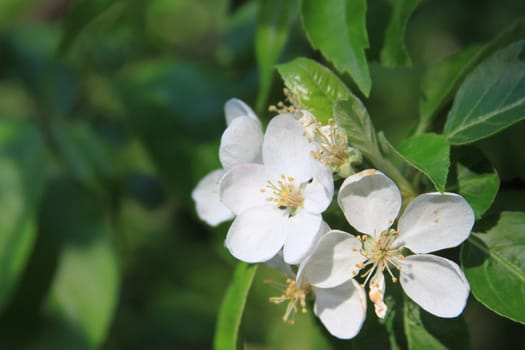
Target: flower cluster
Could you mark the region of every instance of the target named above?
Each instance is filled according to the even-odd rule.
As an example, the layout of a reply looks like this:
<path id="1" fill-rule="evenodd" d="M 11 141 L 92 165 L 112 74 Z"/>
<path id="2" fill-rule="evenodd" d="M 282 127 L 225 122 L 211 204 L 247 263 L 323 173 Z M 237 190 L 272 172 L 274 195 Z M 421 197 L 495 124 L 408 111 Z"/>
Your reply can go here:
<path id="1" fill-rule="evenodd" d="M 201 180 L 192 194 L 200 218 L 212 226 L 233 218 L 224 244 L 236 259 L 251 263 L 266 263 L 278 267 L 287 277 L 283 295 L 269 299 L 273 303 L 288 303 L 283 320 L 292 324 L 294 315 L 299 310 L 306 312 L 309 300 L 314 300 L 313 310 L 330 333 L 339 338 L 348 339 L 358 334 L 365 319 L 368 296 L 378 317 L 384 318 L 388 309 L 384 297 L 387 281 L 398 282 L 408 297 L 425 310 L 439 317 L 457 317 L 464 309 L 470 290 L 468 282 L 457 264 L 445 258 L 428 253 L 459 245 L 468 237 L 474 223 L 473 210 L 462 196 L 451 193 L 424 193 L 412 200 L 397 220 L 402 204 L 401 193 L 394 182 L 378 170 L 369 169 L 354 173 L 353 165 L 360 161 L 359 153 L 348 145 L 345 133 L 332 121 L 322 126 L 310 112 L 296 107 L 292 109 L 281 108 L 278 115 L 271 119 L 264 133 L 261 123 L 253 111 L 240 100 L 232 99 L 225 104 L 227 127 L 221 139 L 219 155 L 223 169 L 215 170 Z M 334 198 L 334 179 L 338 177 L 346 178 L 338 189 L 337 201 L 346 219 L 356 234 L 330 229 L 322 215 Z"/>

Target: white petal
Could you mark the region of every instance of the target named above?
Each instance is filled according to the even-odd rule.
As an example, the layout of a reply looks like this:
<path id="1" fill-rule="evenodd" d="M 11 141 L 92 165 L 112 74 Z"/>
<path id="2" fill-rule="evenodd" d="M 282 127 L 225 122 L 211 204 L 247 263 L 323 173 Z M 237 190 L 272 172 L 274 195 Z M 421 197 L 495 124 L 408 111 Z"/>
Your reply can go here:
<path id="1" fill-rule="evenodd" d="M 221 202 L 219 194 L 219 182 L 224 174 L 224 169 L 218 169 L 211 172 L 202 179 L 200 181 L 192 192 L 192 197 L 196 205 L 196 211 L 199 218 L 211 226 L 215 226 L 234 217 L 233 213 Z"/>
<path id="2" fill-rule="evenodd" d="M 225 103 L 224 109 L 226 120 L 227 125 L 230 125 L 235 118 L 245 116 L 258 121 L 258 118 L 251 108 L 245 103 L 241 100 L 236 98 L 232 98 Z"/>
<path id="3" fill-rule="evenodd" d="M 282 228 L 286 233 L 286 239 L 283 250 L 284 261 L 289 264 L 299 264 L 307 255 L 312 249 L 315 244 L 322 233 L 321 228 L 322 218 L 320 214 L 313 214 L 301 209 L 293 216 L 288 219 L 287 226 Z"/>
<path id="4" fill-rule="evenodd" d="M 322 213 L 330 204 L 332 200 L 333 192 L 333 187 L 328 189 L 320 182 L 315 178 L 314 178 L 311 183 L 306 184 L 304 191 L 304 209 L 312 213 Z"/>
<path id="5" fill-rule="evenodd" d="M 332 230 L 321 237 L 311 256 L 299 267 L 298 275 L 305 278 L 311 284 L 317 287 L 327 288 L 339 285 L 354 277 L 358 270 L 356 264 L 362 263 L 365 259 L 359 252 L 361 248 L 361 243 L 353 236 L 345 232 L 337 230 Z"/>
<path id="6" fill-rule="evenodd" d="M 220 182 L 219 186 L 220 192 L 220 197 L 223 203 L 233 212 L 237 215 L 247 209 L 258 206 L 263 206 L 269 203 L 267 199 L 272 194 L 267 192 L 261 192 L 261 189 L 265 189 L 269 178 L 264 166 L 259 164 L 242 164 L 234 167 L 227 171 Z"/>
<path id="7" fill-rule="evenodd" d="M 245 116 L 235 118 L 224 132 L 221 138 L 221 142 L 219 150 L 219 157 L 222 165 L 226 169 L 238 164 L 247 163 L 262 163 L 262 147 L 263 135 L 261 123 L 256 119 Z"/>
<path id="8" fill-rule="evenodd" d="M 331 334 L 338 338 L 345 339 L 349 339 L 354 337 L 359 333 L 366 316 L 366 298 L 364 290 L 355 280 L 351 280 L 343 284 L 334 288 L 323 289 L 314 287 L 314 291 L 316 295 L 316 299 L 314 307 L 314 312 L 320 319 L 323 324 Z"/>
<path id="9" fill-rule="evenodd" d="M 315 149 L 315 145 L 304 135 L 305 131 L 303 126 L 289 114 L 283 114 L 273 118 L 268 125 L 263 143 L 263 162 L 271 171 L 277 174 L 283 174 L 294 177 L 297 182 L 301 183 L 312 178 L 311 160 L 313 159 L 311 152 Z"/>
<path id="10" fill-rule="evenodd" d="M 456 246 L 465 240 L 469 235 L 473 226 L 475 217 L 472 209 L 465 199 L 459 195 L 451 193 L 427 193 L 417 197 L 409 204 L 404 213 L 399 220 L 398 227 L 400 236 L 396 242 L 399 245 L 404 245 L 416 253 L 425 253 Z"/>
<path id="11" fill-rule="evenodd" d="M 286 235 L 282 228 L 286 226 L 288 218 L 283 212 L 275 207 L 258 207 L 246 210 L 234 220 L 228 232 L 226 239 L 226 246 L 230 251 L 233 256 L 240 260 L 250 263 L 264 262 L 270 260 L 279 252 L 285 241 Z"/>
<path id="12" fill-rule="evenodd" d="M 380 318 L 384 318 L 388 309 L 386 304 L 384 302 L 385 284 L 385 280 L 384 275 L 382 271 L 378 269 L 370 281 L 369 288 L 369 296 L 370 300 L 374 303 L 374 307 L 376 315 Z"/>
<path id="13" fill-rule="evenodd" d="M 428 312 L 440 317 L 445 317 L 449 318 L 458 316 L 463 310 L 466 304 L 470 291 L 470 287 L 463 273 L 457 264 L 447 259 L 433 255 L 421 254 L 409 256 L 402 261 L 400 273 L 400 282 L 403 289 L 408 296 L 421 307 Z"/>
<path id="14" fill-rule="evenodd" d="M 293 115 L 296 120 L 298 120 L 305 129 L 307 136 L 313 139 L 315 135 L 315 131 L 318 127 L 318 121 L 309 111 L 305 110 L 297 110 L 295 114 Z"/>
<path id="15" fill-rule="evenodd" d="M 282 250 L 271 259 L 267 261 L 266 260 L 266 265 L 271 268 L 279 270 L 282 273 L 286 276 L 293 279 L 297 278 L 295 273 L 292 269 L 290 265 L 285 263 L 283 255 Z"/>
<path id="16" fill-rule="evenodd" d="M 368 234 L 376 238 L 385 230 L 391 226 L 397 215 L 401 206 L 401 196 L 398 188 L 393 181 L 379 171 L 372 169 L 368 169 L 348 177 L 341 186 L 338 196 L 338 202 L 343 211 L 348 222 L 359 232 Z"/>

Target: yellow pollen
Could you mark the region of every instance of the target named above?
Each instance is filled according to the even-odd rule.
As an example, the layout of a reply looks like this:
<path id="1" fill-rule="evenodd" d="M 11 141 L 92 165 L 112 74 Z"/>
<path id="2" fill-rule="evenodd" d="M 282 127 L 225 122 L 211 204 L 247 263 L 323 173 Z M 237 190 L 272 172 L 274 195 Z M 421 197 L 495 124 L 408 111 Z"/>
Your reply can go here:
<path id="1" fill-rule="evenodd" d="M 274 105 L 269 105 L 268 111 L 278 113 L 278 114 L 293 113 L 302 108 L 299 103 L 299 102 L 297 97 L 293 94 L 286 88 L 282 90 L 285 96 L 285 102 L 279 101 Z"/>
<path id="2" fill-rule="evenodd" d="M 361 236 L 359 240 L 362 242 L 362 248 L 361 252 L 362 256 L 366 258 L 365 262 L 361 264 L 356 264 L 357 268 L 362 269 L 368 266 L 369 267 L 361 276 L 366 279 L 362 285 L 366 285 L 369 280 L 378 270 L 381 274 L 386 270 L 395 284 L 398 280 L 398 278 L 394 276 L 393 268 L 400 270 L 401 267 L 398 261 L 402 261 L 405 257 L 403 255 L 404 247 L 393 247 L 395 240 L 399 237 L 399 232 L 393 228 L 382 232 L 377 240 L 371 236 L 366 239 L 366 235 Z M 375 284 L 371 282 L 370 288 L 378 288 L 377 283 Z M 374 296 L 370 295 L 371 300 L 376 303 L 373 299 Z"/>
<path id="3" fill-rule="evenodd" d="M 329 119 L 327 126 L 323 127 L 318 123 L 315 127 L 313 132 L 315 140 L 319 143 L 320 147 L 319 151 L 312 152 L 313 158 L 320 161 L 324 164 L 335 170 L 348 161 L 350 149 L 347 143 L 347 138 L 344 132 L 338 127 L 333 119 Z"/>
<path id="4" fill-rule="evenodd" d="M 307 313 L 306 303 L 306 299 L 310 292 L 311 292 L 311 288 L 309 284 L 303 282 L 301 286 L 298 286 L 296 280 L 288 278 L 286 281 L 286 287 L 282 295 L 277 297 L 273 297 L 269 298 L 269 301 L 274 304 L 280 304 L 284 302 L 288 303 L 285 313 L 283 317 L 283 321 L 289 324 L 294 324 L 294 315 L 298 312 L 299 306 L 302 313 Z"/>
<path id="5" fill-rule="evenodd" d="M 272 191 L 273 196 L 268 197 L 267 200 L 271 202 L 275 202 L 279 208 L 285 209 L 286 208 L 293 211 L 303 206 L 304 198 L 301 190 L 301 186 L 296 185 L 294 177 L 288 177 L 284 174 L 280 174 L 280 179 L 274 182 L 268 180 L 267 183 L 266 188 Z M 262 192 L 266 192 L 265 187 L 260 190 Z"/>

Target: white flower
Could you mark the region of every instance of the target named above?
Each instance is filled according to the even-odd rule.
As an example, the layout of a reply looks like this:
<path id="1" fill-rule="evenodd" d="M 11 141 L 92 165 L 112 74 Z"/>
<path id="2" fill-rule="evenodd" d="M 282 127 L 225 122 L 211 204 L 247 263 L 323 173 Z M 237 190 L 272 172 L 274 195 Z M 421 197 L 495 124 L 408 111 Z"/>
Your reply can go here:
<path id="1" fill-rule="evenodd" d="M 204 177 L 197 185 L 192 193 L 192 197 L 196 204 L 196 210 L 199 218 L 213 227 L 225 221 L 232 219 L 235 215 L 220 201 L 219 192 L 219 183 L 226 170 L 238 164 L 256 162 L 261 163 L 261 151 L 263 135 L 261 123 L 250 107 L 240 100 L 234 98 L 227 101 L 224 107 L 227 126 L 222 136 L 219 151 L 219 156 L 223 169 L 218 169 L 214 170 Z"/>
<path id="2" fill-rule="evenodd" d="M 333 172 L 343 178 L 345 178 L 354 172 L 352 165 L 355 163 L 359 164 L 362 160 L 362 156 L 359 151 L 349 146 L 345 132 L 337 125 L 333 119 L 329 119 L 327 125 L 323 125 L 308 111 L 299 109 L 294 113 L 294 117 L 305 127 L 306 136 L 318 144 L 318 149 L 312 153 L 314 157 L 327 166 L 331 168 Z"/>
<path id="3" fill-rule="evenodd" d="M 390 228 L 396 218 L 401 206 L 401 196 L 398 188 L 388 177 L 375 170 L 365 170 L 346 179 L 340 188 L 338 201 L 348 222 L 358 231 L 365 234 L 357 237 L 341 231 L 331 231 L 322 237 L 316 250 L 310 259 L 311 263 L 308 268 L 316 271 L 316 276 L 322 277 L 312 282 L 328 286 L 337 285 L 355 276 L 361 271 L 361 276 L 365 279 L 362 285 L 369 284 L 369 298 L 374 303 L 376 314 L 380 317 L 384 317 L 387 310 L 383 300 L 385 288 L 385 271 L 389 274 L 393 282 L 397 282 L 396 271 L 399 270 L 399 281 L 406 294 L 423 309 L 439 317 L 457 317 L 465 307 L 470 290 L 469 284 L 460 268 L 453 261 L 427 253 L 456 246 L 465 240 L 469 235 L 474 222 L 473 210 L 463 197 L 452 193 L 426 193 L 415 198 L 408 206 L 398 221 L 397 229 Z M 409 250 L 416 254 L 406 256 Z"/>
<path id="4" fill-rule="evenodd" d="M 298 264 L 306 255 L 316 241 L 322 220 L 321 214 L 330 204 L 333 194 L 333 182 L 330 169 L 313 158 L 311 152 L 317 148 L 304 134 L 303 126 L 289 114 L 275 116 L 269 124 L 263 141 L 262 154 L 263 164 L 243 164 L 232 167 L 223 177 L 220 184 L 220 195 L 224 204 L 237 216 L 229 229 L 226 239 L 226 246 L 236 258 L 251 263 L 267 261 L 276 255 L 279 250 L 283 248 L 284 261 L 291 264 Z"/>
<path id="5" fill-rule="evenodd" d="M 362 286 L 352 279 L 339 285 L 325 288 L 322 283 L 312 282 L 323 278 L 316 275 L 319 271 L 314 268 L 308 268 L 312 263 L 308 258 L 299 265 L 297 277 L 293 272 L 282 260 L 282 256 L 278 255 L 271 261 L 273 265 L 278 267 L 288 277 L 283 292 L 280 296 L 270 298 L 270 302 L 275 304 L 288 303 L 282 320 L 293 325 L 295 314 L 300 309 L 302 313 L 307 313 L 307 300 L 315 298 L 313 310 L 315 314 L 331 334 L 342 339 L 349 339 L 355 337 L 362 327 L 366 314 L 366 295 Z M 328 259 L 332 258 L 319 251 L 318 257 L 323 255 Z M 269 280 L 268 284 L 273 283 Z"/>

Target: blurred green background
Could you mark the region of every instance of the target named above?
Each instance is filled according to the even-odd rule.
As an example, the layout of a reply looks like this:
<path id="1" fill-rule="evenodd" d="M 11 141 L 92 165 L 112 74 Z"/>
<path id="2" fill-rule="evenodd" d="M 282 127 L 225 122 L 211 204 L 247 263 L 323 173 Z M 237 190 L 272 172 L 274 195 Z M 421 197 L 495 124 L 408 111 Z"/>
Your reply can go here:
<path id="1" fill-rule="evenodd" d="M 77 0 L 0 0 L 0 349 L 211 349 L 217 311 L 236 262 L 222 245 L 229 224 L 211 228 L 197 219 L 190 193 L 200 178 L 220 165 L 216 154 L 224 124 L 223 103 L 233 96 L 255 105 L 259 81 L 254 49 L 258 1 L 198 0 Z M 420 77 L 427 67 L 460 48 L 488 41 L 525 12 L 525 2 L 518 0 L 427 0 L 416 11 L 407 28 L 407 46 L 414 63 L 410 68 L 386 69 L 372 62 L 372 96 L 364 101 L 377 127 L 395 144 L 400 142 L 417 122 Z M 248 349 L 329 349 L 330 341 L 310 314 L 298 316 L 294 327 L 280 322 L 284 308 L 267 303 L 267 298 L 277 292 L 262 283 L 266 278 L 279 279 L 278 274 L 262 266 L 247 304 L 243 331 Z M 525 124 L 521 123 L 478 144 L 493 162 L 504 182 L 493 209 L 525 209 L 525 155 L 522 142 Z M 471 298 L 465 313 L 474 350 L 510 346 L 525 348 L 524 327 L 495 315 Z M 370 60 L 377 61 L 389 8 L 388 1 L 369 1 Z M 302 55 L 327 63 L 308 44 L 297 19 L 279 62 Z M 267 105 L 282 100 L 282 84 L 276 74 Z M 259 115 L 266 123 L 272 115 L 261 109 Z"/>

